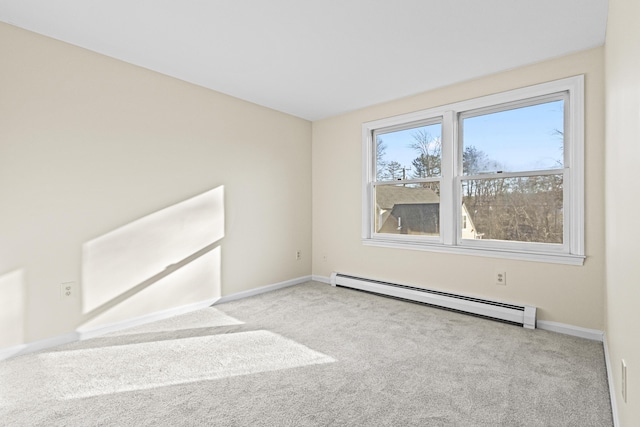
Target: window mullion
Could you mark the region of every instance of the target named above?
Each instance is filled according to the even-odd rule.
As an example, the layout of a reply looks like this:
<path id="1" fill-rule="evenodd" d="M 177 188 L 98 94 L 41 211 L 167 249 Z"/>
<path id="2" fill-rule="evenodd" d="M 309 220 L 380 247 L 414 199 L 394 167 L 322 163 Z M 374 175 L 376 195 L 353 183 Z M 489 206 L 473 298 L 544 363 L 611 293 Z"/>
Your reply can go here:
<path id="1" fill-rule="evenodd" d="M 362 149 L 363 154 L 362 159 L 362 207 L 362 222 L 361 235 L 363 239 L 369 239 L 373 234 L 373 221 L 371 214 L 374 205 L 373 196 L 373 181 L 375 181 L 375 156 L 372 154 L 376 152 L 373 142 L 373 131 L 370 129 L 363 128 Z"/>
<path id="2" fill-rule="evenodd" d="M 457 158 L 457 152 L 455 140 L 455 113 L 452 111 L 447 111 L 443 114 L 442 133 L 442 175 L 440 201 L 440 212 L 441 234 L 442 242 L 446 245 L 452 245 L 456 242 L 457 228 L 457 224 L 460 217 L 459 210 L 454 202 L 456 197 L 455 192 L 455 166 Z"/>

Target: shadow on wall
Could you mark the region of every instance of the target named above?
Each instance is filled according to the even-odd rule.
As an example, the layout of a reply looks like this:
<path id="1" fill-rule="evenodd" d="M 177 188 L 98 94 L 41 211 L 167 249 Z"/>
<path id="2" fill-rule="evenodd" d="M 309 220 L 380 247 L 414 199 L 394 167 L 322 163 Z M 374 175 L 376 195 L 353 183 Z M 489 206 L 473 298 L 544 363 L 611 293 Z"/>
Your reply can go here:
<path id="1" fill-rule="evenodd" d="M 83 245 L 82 257 L 82 309 L 83 319 L 80 331 L 120 322 L 164 310 L 221 297 L 221 250 L 220 241 L 224 236 L 224 186 L 219 187 L 144 217 L 90 241 Z"/>
<path id="2" fill-rule="evenodd" d="M 26 287 L 23 270 L 17 270 L 1 275 L 0 276 L 0 292 L 2 296 L 0 299 L 0 348 L 8 347 L 23 344 L 25 337 L 25 299 Z"/>

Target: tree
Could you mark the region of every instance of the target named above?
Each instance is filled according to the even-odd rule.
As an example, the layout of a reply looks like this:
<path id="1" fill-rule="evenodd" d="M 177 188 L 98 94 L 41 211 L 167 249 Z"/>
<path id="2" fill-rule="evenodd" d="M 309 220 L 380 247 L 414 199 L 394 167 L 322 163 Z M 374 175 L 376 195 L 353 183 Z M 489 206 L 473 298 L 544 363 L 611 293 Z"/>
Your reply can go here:
<path id="1" fill-rule="evenodd" d="M 474 146 L 470 145 L 470 146 L 465 147 L 463 154 L 463 174 L 469 176 L 491 171 L 495 172 L 503 169 L 501 165 L 496 161 L 488 158 L 488 157 L 484 151 L 478 149 Z M 492 189 L 487 187 L 487 181 L 479 180 L 470 180 L 464 182 L 464 194 L 466 197 L 477 196 L 480 194 L 489 192 Z"/>
<path id="2" fill-rule="evenodd" d="M 421 154 L 416 158 L 412 161 L 413 171 L 413 178 L 425 178 L 429 176 L 428 171 L 429 159 L 425 155 Z"/>
<path id="3" fill-rule="evenodd" d="M 418 156 L 412 161 L 413 169 L 413 178 L 418 178 L 437 177 L 441 175 L 441 150 L 442 144 L 440 138 L 434 137 L 423 128 L 413 134 L 414 142 L 409 146 L 418 152 Z"/>
<path id="4" fill-rule="evenodd" d="M 558 175 L 543 175 L 537 176 L 506 178 L 467 179 L 463 181 L 463 198 L 478 232 L 484 235 L 484 238 L 513 241 L 556 243 L 562 243 L 562 197 L 562 177 Z M 466 176 L 477 175 L 483 172 L 497 171 L 502 169 L 499 163 L 491 159 L 482 151 L 473 146 L 467 146 L 463 153 L 463 169 Z"/>
<path id="5" fill-rule="evenodd" d="M 463 170 L 465 175 L 472 175 L 476 174 L 482 170 L 484 165 L 487 163 L 487 156 L 482 150 L 478 150 L 475 146 L 468 146 L 464 148 L 463 157 Z"/>
<path id="6" fill-rule="evenodd" d="M 463 199 L 469 211 L 478 232 L 488 239 L 529 242 L 552 243 L 562 243 L 563 235 L 563 191 L 562 176 L 558 174 L 507 178 L 496 178 L 472 180 L 465 181 L 469 187 L 475 188 L 471 196 L 465 194 Z"/>
<path id="7" fill-rule="evenodd" d="M 386 174 L 385 168 L 386 170 L 387 163 L 384 158 L 386 153 L 386 145 L 380 137 L 377 137 L 376 142 L 376 180 L 383 180 Z"/>
<path id="8" fill-rule="evenodd" d="M 391 161 L 386 164 L 384 171 L 383 178 L 385 180 L 399 180 L 403 178 L 403 166 L 399 162 L 395 161 Z"/>

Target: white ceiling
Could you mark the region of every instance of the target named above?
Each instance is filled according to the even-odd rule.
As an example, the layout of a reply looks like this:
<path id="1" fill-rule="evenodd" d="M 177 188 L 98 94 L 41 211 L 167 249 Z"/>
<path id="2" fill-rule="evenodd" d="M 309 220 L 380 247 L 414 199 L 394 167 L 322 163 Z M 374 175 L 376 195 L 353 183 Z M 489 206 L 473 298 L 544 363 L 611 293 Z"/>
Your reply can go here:
<path id="1" fill-rule="evenodd" d="M 5 22 L 143 67 L 309 120 L 315 120 L 481 76 L 598 46 L 604 45 L 608 0 L 55 0 L 0 0 L 0 21 Z"/>

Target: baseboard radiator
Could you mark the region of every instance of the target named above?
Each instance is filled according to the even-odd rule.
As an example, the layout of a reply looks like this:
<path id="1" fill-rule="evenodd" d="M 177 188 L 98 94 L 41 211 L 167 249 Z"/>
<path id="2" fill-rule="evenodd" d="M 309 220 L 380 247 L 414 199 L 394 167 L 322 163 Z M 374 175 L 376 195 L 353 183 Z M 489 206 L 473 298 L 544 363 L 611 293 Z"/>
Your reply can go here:
<path id="1" fill-rule="evenodd" d="M 535 329 L 536 323 L 536 307 L 510 304 L 432 290 L 362 278 L 334 272 L 331 276 L 331 285 L 355 289 L 381 295 L 427 304 L 433 306 L 497 320 L 509 323 L 521 325 L 525 328 Z"/>

